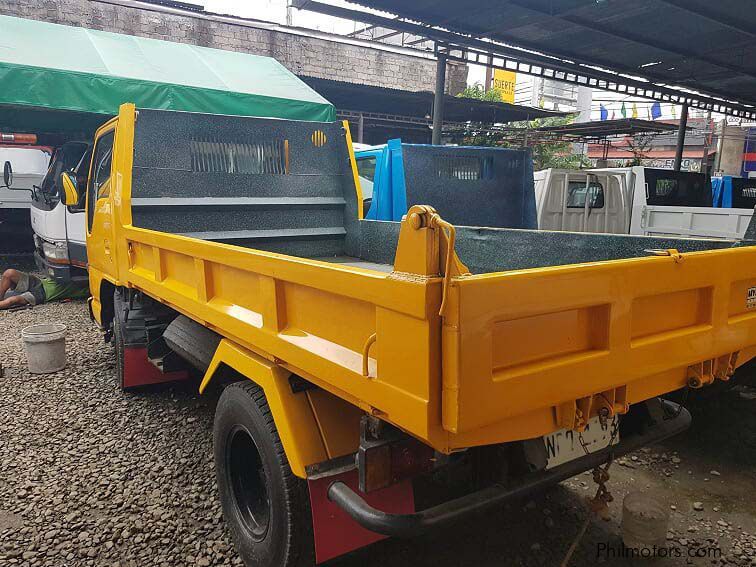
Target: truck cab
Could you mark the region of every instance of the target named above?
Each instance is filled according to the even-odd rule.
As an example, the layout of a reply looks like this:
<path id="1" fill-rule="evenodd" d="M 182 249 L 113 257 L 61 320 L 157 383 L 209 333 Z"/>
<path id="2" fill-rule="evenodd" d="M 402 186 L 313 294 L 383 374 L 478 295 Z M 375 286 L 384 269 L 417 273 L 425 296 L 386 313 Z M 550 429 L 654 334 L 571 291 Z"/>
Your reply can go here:
<path id="1" fill-rule="evenodd" d="M 557 169 L 547 169 L 534 173 L 536 202 L 539 225 L 540 229 L 619 234 L 629 233 L 632 191 L 628 189 L 626 177 L 620 173 Z"/>
<path id="2" fill-rule="evenodd" d="M 31 203 L 31 221 L 34 232 L 35 250 L 35 260 L 39 269 L 49 277 L 62 281 L 87 281 L 87 259 L 85 235 L 85 204 L 83 199 L 78 203 L 67 206 L 61 201 L 61 173 L 74 171 L 78 181 L 82 184 L 86 177 L 91 154 L 88 150 L 89 145 L 85 142 L 66 142 L 55 151 L 46 174 L 34 196 Z"/>
<path id="3" fill-rule="evenodd" d="M 39 146 L 25 146 L 6 147 L 0 146 L 0 164 L 9 163 L 12 174 L 11 187 L 0 187 L 0 237 L 3 241 L 2 250 L 8 245 L 14 250 L 32 250 L 33 244 L 32 231 L 29 212 L 32 200 L 31 195 L 40 184 L 46 172 L 52 151 L 50 148 Z"/>

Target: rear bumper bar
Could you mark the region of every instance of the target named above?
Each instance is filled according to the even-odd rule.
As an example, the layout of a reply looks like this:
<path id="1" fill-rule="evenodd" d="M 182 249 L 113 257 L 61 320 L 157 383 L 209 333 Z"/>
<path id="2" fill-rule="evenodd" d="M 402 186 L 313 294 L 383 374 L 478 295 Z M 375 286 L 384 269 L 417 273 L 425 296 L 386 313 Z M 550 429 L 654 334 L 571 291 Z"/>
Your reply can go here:
<path id="1" fill-rule="evenodd" d="M 393 514 L 384 512 L 369 505 L 359 494 L 342 482 L 335 482 L 328 488 L 328 497 L 364 528 L 383 535 L 395 537 L 413 537 L 440 526 L 453 522 L 473 513 L 521 498 L 603 464 L 609 460 L 608 448 L 574 460 L 547 471 L 533 473 L 515 484 L 507 486 L 495 485 L 479 491 L 412 514 Z M 688 410 L 682 409 L 677 417 L 659 422 L 642 433 L 621 440 L 613 449 L 614 458 L 619 457 L 647 445 L 673 436 L 686 430 L 692 421 Z M 675 413 L 680 406 L 668 401 L 663 401 L 670 411 Z"/>

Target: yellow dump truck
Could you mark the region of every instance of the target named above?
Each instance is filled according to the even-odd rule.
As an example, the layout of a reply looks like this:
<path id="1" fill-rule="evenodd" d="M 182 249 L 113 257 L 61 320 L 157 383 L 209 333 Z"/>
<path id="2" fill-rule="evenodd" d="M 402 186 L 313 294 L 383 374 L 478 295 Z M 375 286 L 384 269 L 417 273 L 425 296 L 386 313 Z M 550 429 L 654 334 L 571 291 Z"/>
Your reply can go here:
<path id="1" fill-rule="evenodd" d="M 215 462 L 223 511 L 238 550 L 247 565 L 287 566 L 319 563 L 387 536 L 410 536 L 556 483 L 636 448 L 685 430 L 691 418 L 686 410 L 658 396 L 682 388 L 698 388 L 727 377 L 756 354 L 756 248 L 749 243 L 450 226 L 430 207 L 414 206 L 400 223 L 362 220 L 362 203 L 348 128 L 345 124 L 234 117 L 139 109 L 124 104 L 118 116 L 97 131 L 87 188 L 63 174 L 67 200 L 86 190 L 91 315 L 115 344 L 119 379 L 124 388 L 197 376 L 201 390 L 221 388 L 214 425 Z M 467 178 L 475 184 L 474 164 L 464 163 Z M 486 206 L 469 202 L 460 194 L 460 206 Z M 416 492 L 421 484 L 441 489 Z"/>

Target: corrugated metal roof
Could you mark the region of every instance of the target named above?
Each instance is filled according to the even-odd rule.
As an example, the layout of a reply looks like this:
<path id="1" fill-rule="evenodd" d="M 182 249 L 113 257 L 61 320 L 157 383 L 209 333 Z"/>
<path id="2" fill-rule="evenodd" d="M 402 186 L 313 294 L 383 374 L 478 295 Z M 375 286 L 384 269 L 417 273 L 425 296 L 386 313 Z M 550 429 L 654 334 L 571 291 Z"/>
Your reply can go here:
<path id="1" fill-rule="evenodd" d="M 402 19 L 459 34 L 457 45 L 465 45 L 465 39 L 483 39 L 535 51 L 579 64 L 590 65 L 649 80 L 660 86 L 673 85 L 718 98 L 756 107 L 756 11 L 752 0 L 557 0 L 414 0 L 349 0 L 356 4 L 387 12 Z"/>

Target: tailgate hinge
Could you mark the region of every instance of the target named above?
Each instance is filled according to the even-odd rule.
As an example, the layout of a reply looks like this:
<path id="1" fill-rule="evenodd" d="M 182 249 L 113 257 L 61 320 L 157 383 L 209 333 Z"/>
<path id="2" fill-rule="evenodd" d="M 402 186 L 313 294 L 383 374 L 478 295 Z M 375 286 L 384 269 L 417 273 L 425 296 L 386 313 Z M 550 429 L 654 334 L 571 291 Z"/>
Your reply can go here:
<path id="1" fill-rule="evenodd" d="M 735 371 L 739 351 L 707 360 L 688 366 L 686 378 L 688 386 L 695 389 L 701 388 L 705 385 L 711 384 L 717 379 L 724 381 L 728 381 Z"/>
<path id="2" fill-rule="evenodd" d="M 556 414 L 556 420 L 560 428 L 583 432 L 591 418 L 598 417 L 602 419 L 610 419 L 617 415 L 625 414 L 630 409 L 627 400 L 627 386 L 622 386 L 555 406 Z"/>

